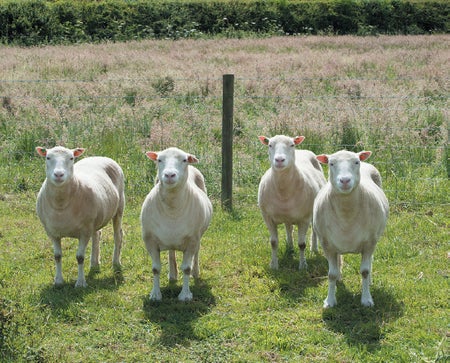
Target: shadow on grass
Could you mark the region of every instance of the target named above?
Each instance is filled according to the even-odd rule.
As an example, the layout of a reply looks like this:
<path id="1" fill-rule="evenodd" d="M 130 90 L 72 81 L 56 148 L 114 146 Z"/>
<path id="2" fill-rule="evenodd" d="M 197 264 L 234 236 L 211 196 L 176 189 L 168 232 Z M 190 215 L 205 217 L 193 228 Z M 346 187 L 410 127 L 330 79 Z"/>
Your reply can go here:
<path id="1" fill-rule="evenodd" d="M 97 269 L 91 269 L 87 276 L 86 280 L 88 285 L 86 288 L 76 288 L 75 285 L 76 280 L 65 281 L 63 285 L 59 286 L 52 284 L 47 285 L 41 292 L 40 297 L 40 301 L 45 307 L 49 307 L 55 315 L 64 320 L 70 320 L 75 319 L 78 313 L 72 308 L 84 300 L 85 296 L 93 293 L 99 290 L 107 290 L 112 291 L 117 290 L 124 280 L 122 270 L 118 269 L 111 270 L 112 274 L 109 276 L 101 278 L 94 278 L 100 271 Z"/>
<path id="2" fill-rule="evenodd" d="M 296 301 L 304 295 L 304 291 L 309 288 L 315 287 L 322 284 L 327 277 L 328 271 L 328 264 L 326 258 L 320 254 L 314 253 L 307 260 L 308 266 L 306 270 L 299 270 L 298 248 L 293 251 L 291 250 L 286 250 L 279 258 L 279 270 L 274 270 L 269 267 L 267 267 L 268 274 L 278 281 L 280 289 L 285 298 L 286 298 Z"/>
<path id="3" fill-rule="evenodd" d="M 360 304 L 361 294 L 356 295 L 347 290 L 344 283 L 338 283 L 336 295 L 338 305 L 332 308 L 323 310 L 323 320 L 329 329 L 345 336 L 348 344 L 357 346 L 364 345 L 369 352 L 380 348 L 380 341 L 385 336 L 381 328 L 386 323 L 397 319 L 403 315 L 404 310 L 403 304 L 396 301 L 395 297 L 381 288 L 371 286 L 371 293 L 375 303 L 374 307 L 364 307 Z"/>
<path id="4" fill-rule="evenodd" d="M 211 292 L 211 288 L 206 282 L 201 279 L 195 279 L 193 284 L 191 284 L 190 288 L 193 295 L 193 300 L 189 302 L 184 302 L 178 301 L 177 297 L 181 290 L 181 286 L 175 282 L 171 282 L 167 287 L 161 287 L 162 298 L 162 302 L 156 302 L 149 300 L 148 296 L 145 297 L 143 303 L 143 310 L 146 318 L 151 322 L 160 326 L 162 332 L 160 339 L 160 343 L 165 346 L 169 346 L 182 345 L 189 341 L 200 339 L 196 335 L 193 328 L 193 323 L 200 317 L 208 313 L 215 304 L 215 299 Z"/>

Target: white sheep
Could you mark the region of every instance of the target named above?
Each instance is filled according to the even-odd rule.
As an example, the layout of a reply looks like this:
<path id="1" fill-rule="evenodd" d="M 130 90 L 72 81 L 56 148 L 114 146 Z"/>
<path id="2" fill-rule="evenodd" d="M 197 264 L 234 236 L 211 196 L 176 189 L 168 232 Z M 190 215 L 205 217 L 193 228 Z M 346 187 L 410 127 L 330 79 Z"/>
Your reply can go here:
<path id="1" fill-rule="evenodd" d="M 175 250 L 183 251 L 183 259 L 181 267 L 183 274 L 183 288 L 177 299 L 184 301 L 191 301 L 193 296 L 189 288 L 190 275 L 199 278 L 199 254 L 201 237 L 208 228 L 212 215 L 212 205 L 207 195 L 203 176 L 200 171 L 190 164 L 199 162 L 196 157 L 177 148 L 172 147 L 160 152 L 146 152 L 147 157 L 156 162 L 158 169 L 158 181 L 147 196 L 142 206 L 141 215 L 142 236 L 147 250 L 152 259 L 153 287 L 149 299 L 158 301 L 162 299 L 160 288 L 160 274 L 161 270 L 160 251 L 169 250 L 169 280 L 177 280 L 178 273 L 175 257 Z"/>
<path id="2" fill-rule="evenodd" d="M 100 250 L 99 242 L 102 229 L 111 219 L 113 223 L 114 241 L 113 266 L 119 269 L 123 235 L 122 228 L 122 219 L 125 205 L 124 186 L 124 175 L 119 165 L 111 159 L 104 157 L 89 157 L 74 163 L 75 159 L 84 153 L 84 148 L 78 148 L 71 150 L 60 146 L 49 149 L 36 147 L 37 154 L 46 158 L 46 178 L 38 194 L 36 208 L 38 216 L 53 244 L 56 268 L 55 285 L 63 285 L 61 239 L 64 237 L 77 238 L 79 243 L 76 255 L 78 263 L 78 276 L 75 287 L 87 287 L 84 272 L 84 263 L 86 247 L 92 237 L 92 248 L 90 266 L 94 268 L 99 266 Z"/>
<path id="3" fill-rule="evenodd" d="M 259 136 L 260 141 L 268 147 L 271 166 L 262 177 L 259 185 L 258 198 L 258 203 L 262 216 L 269 231 L 272 254 L 270 267 L 278 270 L 278 225 L 284 223 L 287 237 L 287 248 L 293 250 L 292 234 L 294 225 L 298 226 L 298 245 L 300 250 L 299 269 L 307 268 L 307 264 L 304 251 L 306 247 L 306 234 L 312 219 L 313 204 L 315 196 L 326 182 L 321 166 L 313 152 L 306 150 L 296 150 L 295 146 L 303 142 L 305 136 L 297 136 L 293 138 L 281 134 L 270 138 Z M 317 253 L 317 238 L 313 230 L 311 237 L 311 250 Z"/>
<path id="4" fill-rule="evenodd" d="M 324 302 L 324 308 L 332 307 L 337 304 L 335 293 L 336 289 L 336 281 L 341 279 L 342 259 L 342 254 L 353 253 L 360 253 L 362 257 L 360 272 L 362 276 L 362 293 L 361 302 L 363 306 L 373 306 L 374 304 L 369 288 L 371 282 L 372 258 L 376 245 L 386 226 L 389 210 L 388 201 L 381 187 L 381 177 L 378 171 L 374 166 L 364 162 L 371 154 L 370 150 L 357 153 L 343 150 L 330 155 L 318 155 L 317 159 L 324 164 L 328 164 L 329 170 L 329 181 L 316 198 L 314 206 L 313 227 L 320 240 L 329 265 L 328 281 L 329 279 L 328 295 Z"/>

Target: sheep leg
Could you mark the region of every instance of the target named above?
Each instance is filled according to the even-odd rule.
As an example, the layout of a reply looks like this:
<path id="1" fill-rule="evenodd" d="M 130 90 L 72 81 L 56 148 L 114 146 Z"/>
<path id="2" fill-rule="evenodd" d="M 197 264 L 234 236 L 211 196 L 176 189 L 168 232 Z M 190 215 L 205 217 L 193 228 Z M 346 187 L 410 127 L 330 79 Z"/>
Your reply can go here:
<path id="1" fill-rule="evenodd" d="M 286 223 L 285 225 L 286 237 L 286 243 L 287 251 L 292 252 L 293 250 L 293 236 L 292 238 L 293 230 L 293 225 L 291 224 Z"/>
<path id="2" fill-rule="evenodd" d="M 150 250 L 149 251 L 150 255 L 152 259 L 153 284 L 153 287 L 151 291 L 149 296 L 150 300 L 157 301 L 163 300 L 162 299 L 162 295 L 160 289 L 160 273 L 161 269 L 160 252 L 157 247 Z"/>
<path id="3" fill-rule="evenodd" d="M 305 224 L 299 224 L 298 227 L 298 237 L 299 257 L 299 268 L 300 270 L 308 268 L 307 267 L 307 262 L 305 257 L 306 241 L 306 236 L 309 225 L 309 223 Z"/>
<path id="4" fill-rule="evenodd" d="M 101 232 L 100 230 L 93 233 L 92 238 L 92 248 L 90 264 L 90 268 L 92 269 L 94 268 L 98 268 L 100 264 L 100 244 Z"/>
<path id="5" fill-rule="evenodd" d="M 56 271 L 54 282 L 55 285 L 58 286 L 63 284 L 62 267 L 62 256 L 61 239 L 59 238 L 52 238 L 53 245 L 54 251 L 54 255 Z"/>
<path id="6" fill-rule="evenodd" d="M 324 301 L 323 307 L 326 308 L 332 307 L 337 304 L 336 295 L 336 282 L 339 278 L 340 275 L 339 266 L 340 255 L 334 252 L 325 251 L 325 254 L 328 261 L 329 266 L 328 279 L 329 284 L 328 287 L 328 293 L 327 297 Z"/>
<path id="7" fill-rule="evenodd" d="M 316 232 L 312 228 L 311 239 L 311 244 L 310 249 L 312 252 L 317 253 L 319 252 L 318 247 L 318 240 Z"/>
<path id="8" fill-rule="evenodd" d="M 85 279 L 84 268 L 85 253 L 90 237 L 91 236 L 81 236 L 79 240 L 78 250 L 77 251 L 76 256 L 78 264 L 78 278 L 76 282 L 75 287 L 87 287 L 87 284 Z"/>
<path id="9" fill-rule="evenodd" d="M 279 245 L 278 237 L 278 233 L 277 226 L 274 222 L 270 220 L 266 220 L 266 224 L 268 228 L 270 235 L 270 241 L 272 254 L 271 258 L 270 267 L 275 270 L 278 269 L 278 255 L 277 257 L 278 249 L 278 243 Z"/>
<path id="10" fill-rule="evenodd" d="M 193 299 L 193 295 L 189 287 L 189 283 L 194 257 L 196 252 L 193 252 L 188 249 L 183 253 L 183 261 L 181 267 L 182 272 L 183 270 L 183 283 L 182 290 L 178 296 L 178 300 L 183 301 L 190 301 Z"/>
<path id="11" fill-rule="evenodd" d="M 195 253 L 193 263 L 192 276 L 195 278 L 199 278 L 200 274 L 199 259 L 199 250 Z"/>
<path id="12" fill-rule="evenodd" d="M 362 290 L 361 303 L 363 306 L 370 307 L 374 306 L 374 304 L 370 291 L 371 276 L 372 264 L 372 253 L 362 252 L 362 260 L 360 270 L 362 277 Z"/>
<path id="13" fill-rule="evenodd" d="M 169 250 L 169 254 L 168 258 L 169 264 L 169 276 L 168 274 L 169 281 L 177 281 L 178 279 L 178 271 L 176 259 L 176 255 L 175 250 Z"/>
<path id="14" fill-rule="evenodd" d="M 338 254 L 337 258 L 338 270 L 339 273 L 338 274 L 337 281 L 342 281 L 342 275 L 343 259 L 343 255 Z"/>
<path id="15" fill-rule="evenodd" d="M 121 210 L 114 216 L 113 221 L 114 242 L 113 261 L 113 267 L 116 269 L 120 269 L 121 263 L 121 251 L 123 240 L 122 220 L 123 210 Z"/>

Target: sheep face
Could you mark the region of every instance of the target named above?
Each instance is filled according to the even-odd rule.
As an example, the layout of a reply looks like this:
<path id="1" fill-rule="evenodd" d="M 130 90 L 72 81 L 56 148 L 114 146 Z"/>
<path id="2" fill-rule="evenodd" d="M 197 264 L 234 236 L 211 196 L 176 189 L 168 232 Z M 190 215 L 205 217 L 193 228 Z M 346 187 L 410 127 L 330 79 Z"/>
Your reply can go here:
<path id="1" fill-rule="evenodd" d="M 198 162 L 198 159 L 193 155 L 187 153 L 177 148 L 169 148 L 160 152 L 154 152 L 150 151 L 146 153 L 147 157 L 156 162 L 158 167 L 158 179 L 166 188 L 174 188 L 178 185 L 183 184 L 186 180 L 188 176 L 188 170 L 187 172 L 188 165 L 193 164 Z"/>
<path id="2" fill-rule="evenodd" d="M 344 194 L 349 194 L 359 185 L 360 179 L 360 162 L 368 159 L 372 152 L 368 151 L 364 151 L 357 153 L 343 150 L 330 155 L 318 155 L 317 158 L 320 162 L 329 166 L 329 180 L 335 191 Z"/>
<path id="3" fill-rule="evenodd" d="M 74 160 L 84 152 L 84 149 L 80 148 L 71 150 L 60 146 L 58 146 L 51 149 L 46 149 L 41 147 L 37 147 L 36 150 L 40 156 L 46 157 L 46 176 L 48 181 L 55 186 L 60 186 L 65 184 L 73 176 L 73 170 Z"/>
<path id="4" fill-rule="evenodd" d="M 295 163 L 295 146 L 300 144 L 304 140 L 304 136 L 297 136 L 293 138 L 286 136 L 282 135 L 278 135 L 271 138 L 268 138 L 264 136 L 259 136 L 260 141 L 269 148 L 269 159 L 272 167 L 276 170 L 282 170 L 286 168 Z"/>

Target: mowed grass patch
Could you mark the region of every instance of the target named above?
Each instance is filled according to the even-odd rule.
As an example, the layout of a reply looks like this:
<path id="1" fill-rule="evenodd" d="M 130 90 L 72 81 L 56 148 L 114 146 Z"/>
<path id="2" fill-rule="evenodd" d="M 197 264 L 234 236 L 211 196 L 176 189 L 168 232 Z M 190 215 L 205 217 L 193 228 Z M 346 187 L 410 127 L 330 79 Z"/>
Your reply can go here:
<path id="1" fill-rule="evenodd" d="M 105 227 L 101 248 L 102 262 L 100 270 L 90 273 L 86 265 L 88 288 L 75 290 L 76 272 L 76 241 L 67 238 L 63 243 L 63 271 L 66 282 L 60 289 L 53 286 L 54 266 L 51 246 L 44 234 L 34 213 L 34 195 L 20 194 L 0 202 L 3 251 L 1 261 L 2 309 L 2 355 L 4 359 L 40 361 L 140 361 L 148 359 L 171 362 L 216 361 L 345 361 L 416 360 L 445 357 L 446 324 L 443 314 L 447 306 L 448 272 L 445 235 L 448 225 L 443 208 L 436 208 L 434 212 L 394 213 L 375 254 L 372 292 L 376 306 L 371 309 L 360 306 L 359 256 L 346 255 L 342 281 L 337 290 L 338 307 L 327 310 L 321 309 L 327 288 L 327 263 L 322 254 L 307 253 L 308 271 L 298 271 L 298 249 L 287 253 L 283 242 L 280 247 L 280 270 L 274 271 L 269 268 L 270 250 L 267 234 L 255 205 L 242 205 L 237 216 L 224 213 L 216 202 L 214 219 L 202 242 L 201 257 L 201 278 L 191 282 L 194 299 L 191 303 L 178 302 L 177 298 L 182 282 L 168 283 L 167 253 L 163 253 L 163 270 L 161 282 L 163 301 L 156 304 L 147 298 L 152 286 L 151 261 L 140 238 L 139 204 L 129 205 L 124 223 L 125 237 L 122 274 L 113 272 L 111 260 L 113 242 L 111 227 Z M 412 223 L 416 228 L 404 228 Z"/>

